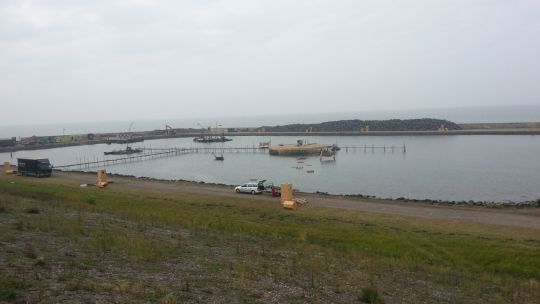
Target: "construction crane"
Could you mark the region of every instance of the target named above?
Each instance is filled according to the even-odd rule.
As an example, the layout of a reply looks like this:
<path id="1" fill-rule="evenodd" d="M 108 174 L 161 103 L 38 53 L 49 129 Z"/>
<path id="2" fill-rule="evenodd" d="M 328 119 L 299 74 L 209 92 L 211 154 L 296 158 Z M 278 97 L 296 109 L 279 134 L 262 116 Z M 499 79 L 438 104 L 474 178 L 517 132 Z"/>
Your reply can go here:
<path id="1" fill-rule="evenodd" d="M 166 135 L 171 136 L 169 135 L 174 135 L 175 133 L 175 132 L 171 126 L 167 124 L 165 124 L 165 129 Z"/>

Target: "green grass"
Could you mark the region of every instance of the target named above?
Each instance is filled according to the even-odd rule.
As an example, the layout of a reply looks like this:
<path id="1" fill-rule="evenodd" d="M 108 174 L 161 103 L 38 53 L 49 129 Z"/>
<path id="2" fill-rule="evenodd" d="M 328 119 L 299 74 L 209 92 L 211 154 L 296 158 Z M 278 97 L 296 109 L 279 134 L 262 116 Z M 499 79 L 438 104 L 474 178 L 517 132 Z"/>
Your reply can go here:
<path id="1" fill-rule="evenodd" d="M 392 286 L 391 279 L 418 279 L 443 286 L 459 289 L 473 298 L 480 296 L 510 300 L 531 299 L 540 294 L 540 239 L 537 232 L 520 229 L 419 219 L 313 207 L 308 206 L 295 211 L 282 210 L 277 203 L 231 198 L 193 195 L 151 190 L 136 190 L 114 185 L 106 189 L 85 188 L 53 181 L 18 179 L 14 184 L 0 178 L 0 196 L 22 197 L 37 201 L 43 206 L 27 207 L 41 210 L 46 207 L 53 210 L 30 215 L 17 227 L 66 237 L 79 246 L 102 256 L 112 254 L 132 262 L 159 263 L 172 260 L 179 256 L 188 255 L 203 259 L 205 269 L 213 273 L 230 273 L 232 285 L 239 296 L 251 288 L 253 280 L 262 277 L 271 281 L 277 278 L 301 286 L 305 296 L 313 300 L 327 292 L 328 285 L 341 292 L 352 292 L 363 287 L 367 298 L 371 280 L 380 280 L 379 284 Z M 160 234 L 162 230 L 184 230 L 208 246 L 195 249 L 181 244 L 192 241 L 176 236 L 164 240 Z M 249 257 L 247 262 L 233 265 L 223 260 L 207 260 L 215 255 L 212 251 L 212 246 L 225 246 L 232 256 Z M 278 267 L 271 263 L 283 250 L 295 253 L 284 260 L 288 264 Z M 111 217 L 120 224 L 112 224 L 101 217 L 95 222 L 85 217 L 94 214 Z M 128 221 L 136 223 L 136 227 L 125 228 L 120 223 Z M 355 286 L 341 286 L 344 280 L 365 285 Z M 385 296 L 380 289 L 375 301 L 381 301 Z M 0 200 L 0 209 L 13 207 Z M 248 293 L 247 298 L 255 299 L 260 295 Z M 494 285 L 498 288 L 485 290 L 485 285 Z M 174 298 L 170 292 L 166 292 L 167 298 Z"/>
<path id="2" fill-rule="evenodd" d="M 144 221 L 145 225 L 155 226 L 172 225 L 186 228 L 209 229 L 231 233 L 242 233 L 258 238 L 279 242 L 293 242 L 343 252 L 372 255 L 408 265 L 414 265 L 432 267 L 464 268 L 473 271 L 485 271 L 499 274 L 540 280 L 540 255 L 537 244 L 497 238 L 480 238 L 469 235 L 450 235 L 427 230 L 416 231 L 405 225 L 394 225 L 385 221 L 371 220 L 361 214 L 353 214 L 347 218 L 336 217 L 331 210 L 326 210 L 325 216 L 307 209 L 294 212 L 280 209 L 276 204 L 260 203 L 238 199 L 207 197 L 190 195 L 162 194 L 158 197 L 141 195 L 138 190 L 128 194 L 122 190 L 79 189 L 61 185 L 18 184 L 2 184 L 1 191 L 49 201 L 69 200 L 77 208 L 113 213 Z M 89 195 L 100 203 L 86 207 Z M 114 245 L 119 240 L 111 239 L 106 242 Z"/>
<path id="3" fill-rule="evenodd" d="M 27 288 L 24 282 L 20 280 L 8 277 L 0 278 L 0 300 L 7 301 L 11 301 L 15 300 L 22 291 Z"/>

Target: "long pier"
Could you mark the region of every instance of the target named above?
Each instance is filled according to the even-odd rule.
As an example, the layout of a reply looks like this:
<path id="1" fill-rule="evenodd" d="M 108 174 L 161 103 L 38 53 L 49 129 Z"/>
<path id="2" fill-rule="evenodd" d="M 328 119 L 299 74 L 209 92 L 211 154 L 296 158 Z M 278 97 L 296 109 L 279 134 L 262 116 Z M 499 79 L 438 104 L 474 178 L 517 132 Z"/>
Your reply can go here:
<path id="1" fill-rule="evenodd" d="M 54 169 L 69 171 L 74 170 L 81 170 L 104 167 L 156 159 L 198 153 L 207 153 L 209 154 L 218 152 L 223 153 L 268 153 L 268 149 L 262 149 L 254 146 L 252 147 L 247 146 L 245 147 L 201 147 L 179 148 L 175 147 L 171 148 L 142 148 L 143 152 L 139 154 L 117 158 L 97 160 L 81 159 L 77 162 L 72 164 L 58 166 L 54 166 Z M 383 153 L 390 152 L 392 153 L 397 152 L 406 153 L 406 146 L 382 146 L 368 145 L 358 146 L 354 145 L 352 146 L 344 146 L 340 147 L 340 151 L 345 153 L 352 152 L 368 152 L 383 151 Z"/>
<path id="2" fill-rule="evenodd" d="M 245 146 L 247 147 L 219 147 L 221 148 L 213 147 L 201 147 L 179 148 L 141 148 L 145 151 L 151 151 L 152 153 L 158 151 L 167 151 L 172 149 L 176 149 L 177 151 L 189 153 L 213 153 L 217 152 L 238 153 L 267 153 L 267 149 L 261 149 L 257 147 L 253 146 L 254 147 Z"/>
<path id="3" fill-rule="evenodd" d="M 160 158 L 171 157 L 190 153 L 177 149 L 162 149 L 164 150 L 147 153 L 149 152 L 144 152 L 141 154 L 111 159 L 97 160 L 91 160 L 81 159 L 79 162 L 72 164 L 58 166 L 54 166 L 54 169 L 69 171 L 74 170 L 81 170 L 93 168 L 97 168 L 109 166 L 113 165 L 124 164 L 143 161 L 156 159 Z"/>
<path id="4" fill-rule="evenodd" d="M 153 152 L 160 151 L 169 151 L 175 149 L 182 152 L 195 153 L 213 153 L 217 152 L 230 153 L 240 153 L 244 152 L 259 153 L 267 153 L 269 149 L 262 149 L 258 147 L 254 146 L 251 147 L 248 146 L 244 147 L 201 147 L 179 148 L 141 148 L 145 151 L 149 151 Z M 398 152 L 406 153 L 406 144 L 398 146 L 394 145 L 388 146 L 381 146 L 369 145 L 365 144 L 363 145 L 340 146 L 340 151 L 351 152 L 363 151 L 365 152 L 378 150 L 393 152 L 395 151 Z"/>

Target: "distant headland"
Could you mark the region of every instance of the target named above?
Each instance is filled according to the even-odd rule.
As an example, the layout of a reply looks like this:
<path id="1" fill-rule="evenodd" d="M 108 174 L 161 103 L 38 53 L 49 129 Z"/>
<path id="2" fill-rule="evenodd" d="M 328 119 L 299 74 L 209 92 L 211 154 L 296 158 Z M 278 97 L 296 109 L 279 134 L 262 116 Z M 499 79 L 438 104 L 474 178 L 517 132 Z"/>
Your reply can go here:
<path id="1" fill-rule="evenodd" d="M 367 120 L 343 120 L 333 121 L 311 124 L 290 124 L 278 126 L 264 126 L 261 129 L 267 132 L 331 132 L 354 131 L 368 132 L 371 131 L 420 131 L 463 130 L 457 123 L 446 120 L 427 118 L 421 119 L 413 119 Z"/>

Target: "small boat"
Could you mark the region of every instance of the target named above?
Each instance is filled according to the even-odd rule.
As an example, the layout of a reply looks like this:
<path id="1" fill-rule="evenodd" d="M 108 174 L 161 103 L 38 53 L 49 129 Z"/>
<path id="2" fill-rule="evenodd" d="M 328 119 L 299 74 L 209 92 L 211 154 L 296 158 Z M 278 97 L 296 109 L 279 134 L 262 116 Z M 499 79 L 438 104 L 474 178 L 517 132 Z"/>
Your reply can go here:
<path id="1" fill-rule="evenodd" d="M 269 141 L 265 142 L 259 142 L 259 149 L 269 149 L 270 147 L 271 142 Z"/>
<path id="2" fill-rule="evenodd" d="M 223 136 L 217 136 L 206 135 L 202 136 L 196 137 L 192 140 L 195 142 L 204 143 L 223 142 L 232 141 L 232 139 L 226 137 L 222 135 Z"/>
<path id="3" fill-rule="evenodd" d="M 220 156 L 219 156 L 214 153 L 211 153 L 214 155 L 215 159 L 216 160 L 223 161 L 224 159 L 224 157 L 222 153 Z"/>
<path id="4" fill-rule="evenodd" d="M 327 149 L 322 149 L 320 152 L 320 161 L 332 160 L 335 161 L 336 151 L 335 151 L 330 148 L 325 148 Z"/>
<path id="5" fill-rule="evenodd" d="M 128 146 L 126 149 L 122 150 L 115 150 L 107 152 L 104 152 L 105 155 L 125 155 L 141 153 L 144 151 L 141 149 L 134 149 Z"/>
<path id="6" fill-rule="evenodd" d="M 193 139 L 194 142 L 204 143 L 223 142 L 232 141 L 232 139 L 228 138 L 225 137 L 225 133 L 224 131 L 220 134 L 216 132 L 213 132 L 211 127 L 210 126 L 205 130 L 204 128 L 201 132 L 201 134 Z M 217 130 L 218 125 L 216 122 L 216 129 L 214 130 Z M 201 127 L 203 126 L 199 124 Z"/>

